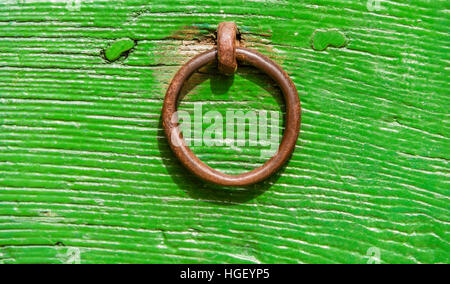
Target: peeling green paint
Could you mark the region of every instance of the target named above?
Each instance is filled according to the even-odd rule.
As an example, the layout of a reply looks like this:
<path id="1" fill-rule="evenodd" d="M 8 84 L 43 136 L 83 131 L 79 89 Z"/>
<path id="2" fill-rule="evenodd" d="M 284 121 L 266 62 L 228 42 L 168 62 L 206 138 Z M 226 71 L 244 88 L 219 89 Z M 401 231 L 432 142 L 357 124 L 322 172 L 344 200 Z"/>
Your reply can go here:
<path id="1" fill-rule="evenodd" d="M 124 53 L 131 50 L 135 46 L 135 42 L 128 38 L 124 38 L 126 39 L 121 39 L 117 40 L 108 47 L 105 51 L 105 58 L 109 61 L 113 62 L 120 58 Z"/>
<path id="2" fill-rule="evenodd" d="M 313 49 L 320 51 L 322 51 L 326 49 L 330 46 L 337 48 L 341 48 L 346 46 L 347 44 L 347 40 L 344 34 L 341 32 L 337 30 L 326 30 L 328 31 L 316 30 L 313 35 L 312 42 Z"/>

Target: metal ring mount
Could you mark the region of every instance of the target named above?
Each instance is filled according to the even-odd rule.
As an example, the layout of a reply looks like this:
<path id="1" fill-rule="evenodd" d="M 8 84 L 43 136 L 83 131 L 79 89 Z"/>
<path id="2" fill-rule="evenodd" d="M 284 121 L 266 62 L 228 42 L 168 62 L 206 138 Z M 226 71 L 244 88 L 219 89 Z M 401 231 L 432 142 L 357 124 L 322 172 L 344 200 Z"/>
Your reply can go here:
<path id="1" fill-rule="evenodd" d="M 218 68 L 221 73 L 225 75 L 229 76 L 233 75 L 236 71 L 238 67 L 236 57 L 236 48 L 238 44 L 237 40 L 237 36 L 238 30 L 236 24 L 232 22 L 224 22 L 219 24 L 217 35 L 218 64 Z"/>
<path id="2" fill-rule="evenodd" d="M 301 121 L 301 107 L 298 93 L 294 84 L 285 71 L 273 61 L 258 52 L 243 48 L 236 48 L 236 57 L 238 62 L 249 64 L 263 71 L 277 82 L 282 91 L 286 106 L 286 123 L 283 138 L 276 155 L 260 167 L 247 173 L 239 175 L 228 175 L 213 169 L 200 160 L 196 156 L 186 144 L 179 128 L 178 122 L 172 120 L 177 110 L 177 104 L 180 92 L 185 81 L 195 72 L 200 68 L 208 63 L 217 62 L 217 57 L 218 53 L 217 49 L 210 50 L 195 57 L 183 66 L 177 73 L 173 79 L 167 91 L 162 112 L 164 129 L 171 148 L 174 153 L 184 166 L 197 176 L 206 181 L 223 186 L 246 186 L 258 183 L 266 179 L 276 172 L 287 162 L 295 148 L 300 129 Z"/>

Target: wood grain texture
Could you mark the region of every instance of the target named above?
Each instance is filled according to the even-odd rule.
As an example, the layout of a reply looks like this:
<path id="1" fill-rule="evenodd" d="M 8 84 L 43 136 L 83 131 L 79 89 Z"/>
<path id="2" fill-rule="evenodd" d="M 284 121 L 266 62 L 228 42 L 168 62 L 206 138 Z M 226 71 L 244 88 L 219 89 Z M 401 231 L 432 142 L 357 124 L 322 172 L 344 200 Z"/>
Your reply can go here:
<path id="1" fill-rule="evenodd" d="M 368 248 L 380 248 L 382 263 L 448 263 L 450 258 L 449 115 L 449 2 L 444 0 L 382 1 L 381 11 L 368 11 L 366 1 L 262 0 L 258 1 L 162 0 L 82 1 L 79 12 L 68 10 L 64 3 L 34 2 L 0 4 L 0 263 L 62 263 L 70 247 L 80 249 L 81 263 L 366 263 Z M 160 115 L 165 92 L 171 79 L 182 63 L 198 53 L 211 48 L 217 23 L 234 20 L 240 28 L 245 46 L 256 49 L 278 62 L 292 77 L 299 91 L 303 108 L 301 137 L 291 161 L 279 174 L 263 184 L 246 189 L 224 189 L 203 184 L 185 171 L 170 153 L 160 125 Z M 243 67 L 231 83 L 214 73 L 200 72 L 190 80 L 181 108 L 189 111 L 200 102 L 205 111 L 248 110 L 253 109 L 283 111 L 279 91 L 267 78 L 251 68 Z M 217 148 L 194 146 L 193 151 L 209 165 L 228 173 L 245 172 L 263 163 L 256 147 Z M 318 31 L 334 30 L 346 37 L 346 45 L 340 48 L 329 47 L 323 51 L 313 50 L 312 37 Z M 106 61 L 104 53 L 117 39 L 135 40 L 135 46 L 115 62 Z"/>

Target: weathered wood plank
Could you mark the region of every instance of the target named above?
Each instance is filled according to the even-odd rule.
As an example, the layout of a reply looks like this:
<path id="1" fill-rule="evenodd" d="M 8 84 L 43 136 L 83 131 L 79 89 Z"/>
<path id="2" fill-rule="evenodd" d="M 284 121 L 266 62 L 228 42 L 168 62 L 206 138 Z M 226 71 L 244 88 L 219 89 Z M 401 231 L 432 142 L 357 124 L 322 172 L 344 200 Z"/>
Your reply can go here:
<path id="1" fill-rule="evenodd" d="M 449 262 L 449 150 L 449 71 L 448 1 L 382 1 L 382 11 L 368 11 L 366 1 L 204 1 L 82 1 L 79 12 L 67 10 L 64 3 L 48 3 L 0 4 L 0 263 L 66 262 L 69 248 L 79 249 L 82 263 L 125 262 L 177 263 L 182 262 L 294 263 L 329 262 L 366 263 L 368 248 L 380 248 L 382 262 L 430 263 Z M 212 47 L 215 27 L 223 20 L 236 22 L 241 29 L 244 45 L 259 50 L 279 62 L 292 77 L 299 90 L 303 107 L 302 132 L 294 157 L 282 172 L 264 184 L 245 190 L 225 191 L 199 182 L 180 166 L 169 151 L 160 126 L 160 113 L 166 88 L 180 65 L 194 55 Z M 279 110 L 282 105 L 277 88 L 258 72 L 244 66 L 231 84 L 223 84 L 217 74 L 198 73 L 190 82 L 191 89 L 180 107 L 189 112 L 200 102 L 204 111 L 215 110 L 223 114 L 228 110 Z M 262 164 L 258 147 L 214 147 L 198 146 L 192 149 L 202 159 L 216 168 L 229 173 L 243 172 Z M 105 59 L 104 51 L 117 40 L 129 38 L 136 45 L 114 63 Z M 345 36 L 346 42 L 321 51 L 313 49 L 313 35 L 321 30 L 330 35 Z"/>

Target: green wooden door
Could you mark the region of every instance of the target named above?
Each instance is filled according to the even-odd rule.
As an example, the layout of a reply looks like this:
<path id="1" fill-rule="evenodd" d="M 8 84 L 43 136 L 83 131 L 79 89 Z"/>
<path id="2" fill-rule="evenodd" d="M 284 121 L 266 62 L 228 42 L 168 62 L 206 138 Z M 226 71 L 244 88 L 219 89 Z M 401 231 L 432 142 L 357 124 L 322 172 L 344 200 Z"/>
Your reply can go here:
<path id="1" fill-rule="evenodd" d="M 449 215 L 449 45 L 449 2 L 444 0 L 387 1 L 239 0 L 217 1 L 202 0 L 62 1 L 0 1 L 0 263 L 368 263 L 448 263 L 450 254 Z M 255 187 L 233 189 L 206 185 L 187 172 L 172 155 L 162 131 L 160 117 L 164 95 L 170 81 L 181 65 L 195 55 L 214 46 L 214 30 L 221 21 L 235 21 L 241 30 L 243 45 L 261 52 L 278 62 L 290 75 L 298 88 L 303 109 L 301 135 L 291 161 L 273 178 Z M 198 73 L 188 83 L 180 108 L 190 113 L 199 105 L 203 112 L 214 111 L 224 114 L 230 110 L 268 110 L 282 114 L 283 105 L 278 88 L 266 77 L 252 68 L 242 67 L 234 78 L 226 80 L 213 70 Z M 213 147 L 200 145 L 191 147 L 199 157 L 213 167 L 229 174 L 242 173 L 263 164 L 267 159 L 260 156 L 258 146 Z"/>

